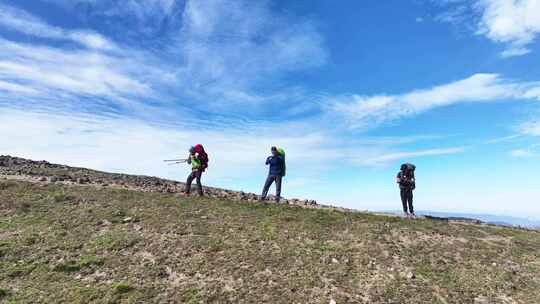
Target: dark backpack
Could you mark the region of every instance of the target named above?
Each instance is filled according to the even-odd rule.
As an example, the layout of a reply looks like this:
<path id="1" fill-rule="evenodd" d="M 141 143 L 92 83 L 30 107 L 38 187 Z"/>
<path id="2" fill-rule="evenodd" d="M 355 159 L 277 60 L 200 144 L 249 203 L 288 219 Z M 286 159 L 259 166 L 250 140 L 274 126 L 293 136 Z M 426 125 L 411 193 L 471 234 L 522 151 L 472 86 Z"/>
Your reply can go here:
<path id="1" fill-rule="evenodd" d="M 402 177 L 404 172 L 403 168 L 404 169 L 406 170 L 408 174 L 407 178 L 410 179 L 410 178 L 415 179 L 415 171 L 416 167 L 414 164 L 408 163 L 404 163 L 406 164 L 402 164 L 400 173 L 399 175 L 401 179 Z M 413 190 L 416 187 L 415 182 L 412 182 L 411 187 Z"/>
<path id="2" fill-rule="evenodd" d="M 414 174 L 416 167 L 414 164 L 408 163 L 406 163 L 401 166 L 406 166 L 408 171 L 412 174 L 413 178 L 414 176 Z"/>

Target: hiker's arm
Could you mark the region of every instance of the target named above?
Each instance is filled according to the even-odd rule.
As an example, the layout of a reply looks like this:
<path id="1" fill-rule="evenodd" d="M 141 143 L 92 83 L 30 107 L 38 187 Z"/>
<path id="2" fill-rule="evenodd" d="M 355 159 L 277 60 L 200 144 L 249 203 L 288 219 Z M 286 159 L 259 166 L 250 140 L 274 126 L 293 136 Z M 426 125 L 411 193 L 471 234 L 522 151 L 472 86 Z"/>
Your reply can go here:
<path id="1" fill-rule="evenodd" d="M 266 159 L 266 163 L 264 164 L 269 165 L 270 163 L 271 156 L 270 156 Z"/>
<path id="2" fill-rule="evenodd" d="M 192 160 L 191 156 L 192 158 L 192 156 L 190 153 L 187 158 L 187 164 L 191 164 Z"/>

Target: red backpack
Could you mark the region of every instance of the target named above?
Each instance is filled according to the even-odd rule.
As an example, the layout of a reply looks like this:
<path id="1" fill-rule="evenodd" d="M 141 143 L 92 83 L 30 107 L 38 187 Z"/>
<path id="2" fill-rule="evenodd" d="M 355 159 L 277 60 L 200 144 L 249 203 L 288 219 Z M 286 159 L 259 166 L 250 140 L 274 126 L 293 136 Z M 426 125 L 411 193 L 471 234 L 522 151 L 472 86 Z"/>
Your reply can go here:
<path id="1" fill-rule="evenodd" d="M 201 160 L 201 164 L 203 171 L 208 168 L 208 164 L 209 160 L 208 155 L 205 151 L 203 146 L 200 144 L 198 144 L 194 146 L 194 151 L 199 154 L 199 159 Z"/>

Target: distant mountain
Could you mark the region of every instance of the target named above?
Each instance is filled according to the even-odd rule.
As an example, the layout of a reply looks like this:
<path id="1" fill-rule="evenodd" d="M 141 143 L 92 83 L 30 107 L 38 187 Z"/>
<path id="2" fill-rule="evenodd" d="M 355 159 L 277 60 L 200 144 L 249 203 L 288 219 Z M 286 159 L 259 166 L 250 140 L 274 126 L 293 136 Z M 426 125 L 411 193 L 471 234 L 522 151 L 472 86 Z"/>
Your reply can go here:
<path id="1" fill-rule="evenodd" d="M 510 216 L 505 216 L 486 214 L 460 213 L 445 212 L 423 211 L 418 211 L 417 214 L 420 215 L 429 215 L 439 217 L 445 217 L 453 219 L 473 219 L 492 224 L 508 226 L 519 226 L 529 228 L 540 228 L 540 220 L 534 220 L 525 218 Z"/>

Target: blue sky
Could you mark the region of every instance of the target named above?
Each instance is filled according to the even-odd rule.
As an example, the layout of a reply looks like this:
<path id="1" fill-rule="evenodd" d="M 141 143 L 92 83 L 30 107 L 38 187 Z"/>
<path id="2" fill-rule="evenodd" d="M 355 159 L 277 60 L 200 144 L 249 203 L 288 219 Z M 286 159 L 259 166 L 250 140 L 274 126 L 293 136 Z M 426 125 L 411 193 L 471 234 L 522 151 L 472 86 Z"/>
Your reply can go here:
<path id="1" fill-rule="evenodd" d="M 119 172 L 153 175 L 183 180 L 189 168 L 165 166 L 160 160 L 183 156 L 191 145 L 202 142 L 210 153 L 210 168 L 203 180 L 210 185 L 259 192 L 267 172 L 263 162 L 272 144 L 287 150 L 288 172 L 284 187 L 284 196 L 309 198 L 355 209 L 385 210 L 401 208 L 394 178 L 401 162 L 412 162 L 418 165 L 417 209 L 517 215 L 540 219 L 540 175 L 540 5 L 538 1 L 471 0 L 351 1 L 327 1 L 167 0 L 40 0 L 26 1 L 0 0 L 0 136 L 0 153 Z"/>

